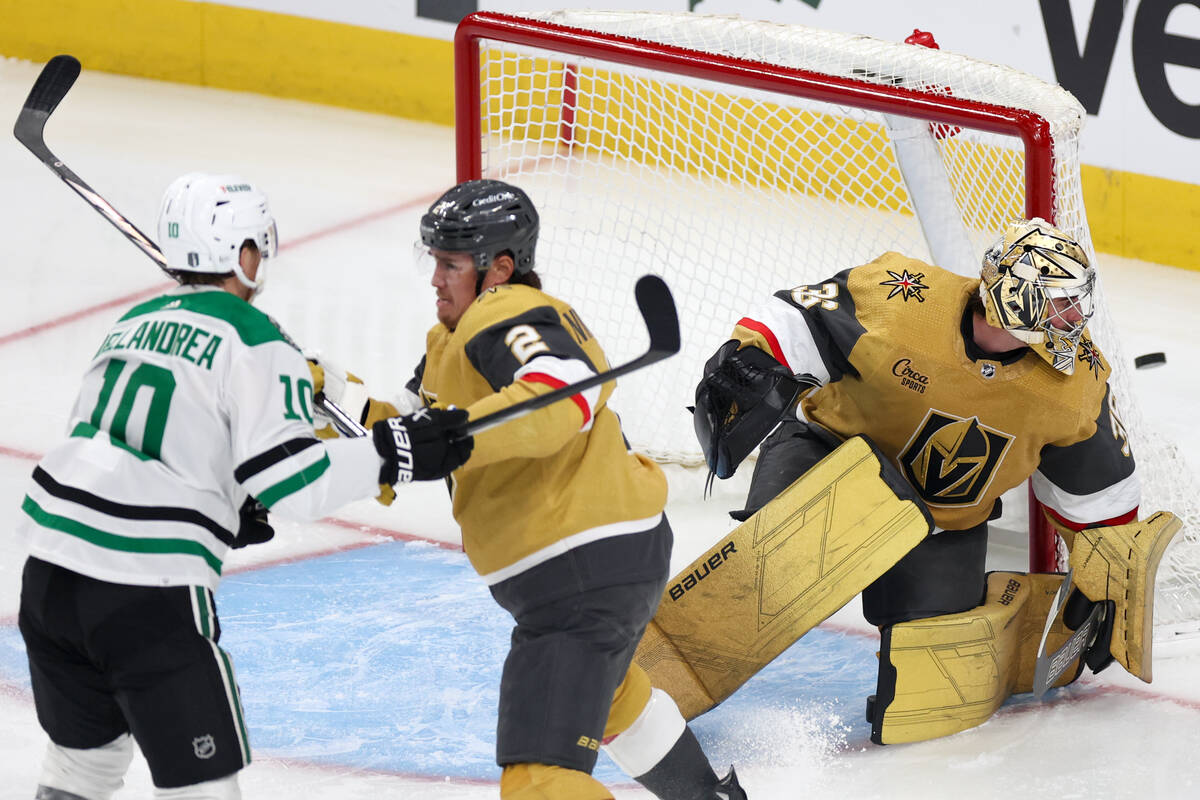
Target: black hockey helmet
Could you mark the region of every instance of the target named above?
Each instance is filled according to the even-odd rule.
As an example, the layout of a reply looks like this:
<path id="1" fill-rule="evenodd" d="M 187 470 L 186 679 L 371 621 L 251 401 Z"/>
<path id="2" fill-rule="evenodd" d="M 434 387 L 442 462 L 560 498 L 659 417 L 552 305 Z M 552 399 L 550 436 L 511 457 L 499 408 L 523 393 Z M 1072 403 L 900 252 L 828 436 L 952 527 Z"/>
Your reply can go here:
<path id="1" fill-rule="evenodd" d="M 420 219 L 420 235 L 422 244 L 429 248 L 458 252 L 470 252 L 478 269 L 485 270 L 497 256 L 505 252 L 511 253 L 516 274 L 526 274 L 534 268 L 534 255 L 539 229 L 539 216 L 531 200 L 520 188 L 499 180 L 483 179 L 463 182 L 444 193 Z"/>

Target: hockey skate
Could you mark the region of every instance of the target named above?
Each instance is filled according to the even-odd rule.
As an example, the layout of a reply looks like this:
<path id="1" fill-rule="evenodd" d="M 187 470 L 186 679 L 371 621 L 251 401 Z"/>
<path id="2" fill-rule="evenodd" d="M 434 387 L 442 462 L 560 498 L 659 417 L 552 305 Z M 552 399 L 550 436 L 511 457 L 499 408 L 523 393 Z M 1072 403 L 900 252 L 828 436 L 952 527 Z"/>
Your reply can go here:
<path id="1" fill-rule="evenodd" d="M 730 772 L 716 784 L 713 790 L 713 798 L 716 800 L 747 800 L 747 795 L 738 782 L 735 770 L 731 764 Z"/>

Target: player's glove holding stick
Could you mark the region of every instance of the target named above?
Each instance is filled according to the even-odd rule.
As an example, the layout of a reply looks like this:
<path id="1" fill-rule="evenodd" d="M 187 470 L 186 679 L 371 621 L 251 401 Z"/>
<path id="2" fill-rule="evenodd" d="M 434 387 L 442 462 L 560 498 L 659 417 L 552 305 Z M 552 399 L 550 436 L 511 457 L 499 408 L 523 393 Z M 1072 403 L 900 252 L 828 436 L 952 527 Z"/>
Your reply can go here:
<path id="1" fill-rule="evenodd" d="M 238 549 L 248 545 L 265 543 L 273 538 L 275 531 L 268 521 L 268 509 L 253 497 L 247 497 L 239 512 L 239 529 L 231 547 Z"/>
<path id="2" fill-rule="evenodd" d="M 410 414 L 377 421 L 371 429 L 376 449 L 385 462 L 380 474 L 380 484 L 441 479 L 467 461 L 473 448 L 473 437 L 462 433 L 470 418 L 464 409 L 425 408 Z"/>

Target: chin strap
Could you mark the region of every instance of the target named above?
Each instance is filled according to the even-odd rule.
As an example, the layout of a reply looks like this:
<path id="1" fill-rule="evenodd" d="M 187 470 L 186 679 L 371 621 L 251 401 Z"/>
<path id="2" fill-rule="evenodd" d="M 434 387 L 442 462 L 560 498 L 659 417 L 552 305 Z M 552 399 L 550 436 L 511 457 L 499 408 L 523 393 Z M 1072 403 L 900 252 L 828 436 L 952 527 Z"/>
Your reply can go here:
<path id="1" fill-rule="evenodd" d="M 266 280 L 266 267 L 267 259 L 264 258 L 260 260 L 258 267 L 258 279 L 254 281 L 250 280 L 245 274 L 239 262 L 233 265 L 233 271 L 235 276 L 241 284 L 251 291 L 250 301 L 251 301 L 260 294 L 265 286 Z"/>

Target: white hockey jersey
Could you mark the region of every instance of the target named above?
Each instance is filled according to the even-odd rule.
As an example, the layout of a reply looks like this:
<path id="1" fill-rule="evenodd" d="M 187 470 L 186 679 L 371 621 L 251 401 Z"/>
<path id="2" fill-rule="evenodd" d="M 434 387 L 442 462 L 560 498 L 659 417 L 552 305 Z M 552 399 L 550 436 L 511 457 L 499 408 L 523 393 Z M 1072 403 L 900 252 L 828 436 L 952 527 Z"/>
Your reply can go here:
<path id="1" fill-rule="evenodd" d="M 303 357 L 269 317 L 234 295 L 215 287 L 181 287 L 134 307 L 114 325 L 101 344 L 85 376 L 71 416 L 67 440 L 46 454 L 36 467 L 23 502 L 20 530 L 32 555 L 104 581 L 134 585 L 196 585 L 216 589 L 225 556 L 239 529 L 239 509 L 250 494 L 273 512 L 292 519 L 314 519 L 350 501 L 375 494 L 381 461 L 370 438 L 321 441 L 313 434 L 311 374 Z"/>

